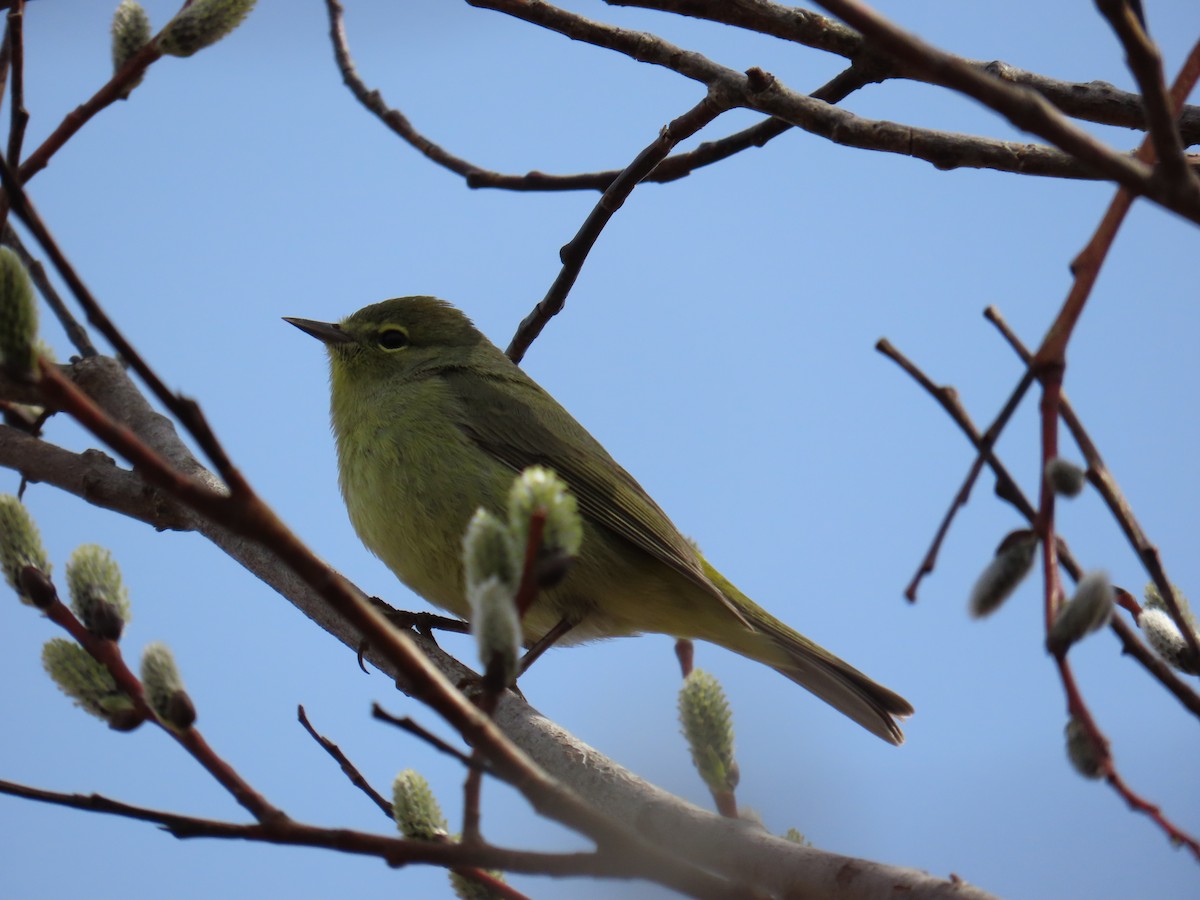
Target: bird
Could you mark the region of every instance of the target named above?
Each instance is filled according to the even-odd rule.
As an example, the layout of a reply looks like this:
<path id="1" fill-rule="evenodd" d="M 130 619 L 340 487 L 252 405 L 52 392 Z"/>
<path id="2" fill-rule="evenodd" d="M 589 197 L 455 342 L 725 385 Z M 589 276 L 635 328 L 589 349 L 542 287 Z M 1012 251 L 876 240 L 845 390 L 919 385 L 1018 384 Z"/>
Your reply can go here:
<path id="1" fill-rule="evenodd" d="M 904 742 L 897 719 L 913 714 L 912 704 L 757 606 L 720 573 L 678 529 L 643 488 L 570 413 L 486 337 L 463 312 L 441 298 L 412 295 L 371 304 L 336 323 L 289 317 L 283 319 L 326 345 L 330 368 L 331 420 L 336 442 L 340 486 L 352 525 L 363 542 L 408 587 L 434 605 L 466 619 L 469 615 L 461 555 L 463 533 L 478 508 L 501 513 L 514 478 L 530 466 L 544 466 L 557 474 L 576 497 L 584 540 L 561 582 L 540 592 L 521 622 L 526 646 L 567 645 L 596 639 L 652 633 L 705 641 L 768 665 L 892 745 Z"/>

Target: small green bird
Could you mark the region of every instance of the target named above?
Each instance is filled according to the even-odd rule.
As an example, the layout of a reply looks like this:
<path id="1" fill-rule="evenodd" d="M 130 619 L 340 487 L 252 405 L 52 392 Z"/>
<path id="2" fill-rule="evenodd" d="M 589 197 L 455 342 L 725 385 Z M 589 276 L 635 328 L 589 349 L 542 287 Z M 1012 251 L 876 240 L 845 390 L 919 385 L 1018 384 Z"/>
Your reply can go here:
<path id="1" fill-rule="evenodd" d="M 572 416 L 447 302 L 431 297 L 406 297 L 367 306 L 337 324 L 292 318 L 285 320 L 326 344 L 331 366 L 331 415 L 337 446 L 342 494 L 358 536 L 406 585 L 433 604 L 464 618 L 469 614 L 461 556 L 463 534 L 477 507 L 501 513 L 515 475 L 536 464 L 555 470 L 575 495 L 583 522 L 581 552 L 559 584 L 541 592 L 522 622 L 527 645 L 556 632 L 562 644 L 649 632 L 712 642 L 772 667 L 888 742 L 899 745 L 904 737 L 893 716 L 911 715 L 911 704 L 770 615 L 735 588 L 685 539 L 647 493 Z"/>

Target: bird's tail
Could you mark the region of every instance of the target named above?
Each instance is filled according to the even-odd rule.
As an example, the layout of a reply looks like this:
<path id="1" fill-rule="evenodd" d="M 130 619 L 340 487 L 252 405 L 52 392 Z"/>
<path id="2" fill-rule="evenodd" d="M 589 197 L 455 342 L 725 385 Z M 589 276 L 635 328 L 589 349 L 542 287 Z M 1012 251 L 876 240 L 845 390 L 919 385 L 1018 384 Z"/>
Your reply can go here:
<path id="1" fill-rule="evenodd" d="M 903 697 L 877 683 L 849 664 L 789 627 L 749 600 L 705 561 L 705 573 L 730 601 L 750 627 L 735 635 L 725 628 L 718 643 L 736 652 L 765 663 L 817 696 L 880 738 L 898 746 L 905 738 L 895 718 L 912 715 L 913 707 Z"/>

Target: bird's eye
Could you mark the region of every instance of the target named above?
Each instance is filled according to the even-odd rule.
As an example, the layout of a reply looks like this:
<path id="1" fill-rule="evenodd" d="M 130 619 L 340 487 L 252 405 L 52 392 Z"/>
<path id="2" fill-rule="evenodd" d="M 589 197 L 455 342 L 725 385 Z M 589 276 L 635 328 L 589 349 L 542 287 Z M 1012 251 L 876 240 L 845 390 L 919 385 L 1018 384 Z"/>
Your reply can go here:
<path id="1" fill-rule="evenodd" d="M 409 345 L 409 339 L 407 331 L 401 327 L 392 326 L 381 330 L 377 339 L 378 344 L 382 349 L 390 351 L 402 349 Z"/>

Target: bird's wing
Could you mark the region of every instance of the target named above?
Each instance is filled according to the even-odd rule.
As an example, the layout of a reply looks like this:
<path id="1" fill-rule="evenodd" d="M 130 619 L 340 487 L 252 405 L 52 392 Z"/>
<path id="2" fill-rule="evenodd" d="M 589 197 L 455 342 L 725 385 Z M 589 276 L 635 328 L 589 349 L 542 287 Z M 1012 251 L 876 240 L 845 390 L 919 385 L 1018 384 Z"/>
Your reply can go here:
<path id="1" fill-rule="evenodd" d="M 547 393 L 521 372 L 513 376 L 480 377 L 479 373 L 453 369 L 440 373 L 462 410 L 457 426 L 481 449 L 517 473 L 532 465 L 545 465 L 564 479 L 573 493 L 583 515 L 674 569 L 721 602 L 745 622 L 744 617 L 704 573 L 697 553 L 635 479 L 625 471 L 589 433 Z"/>

